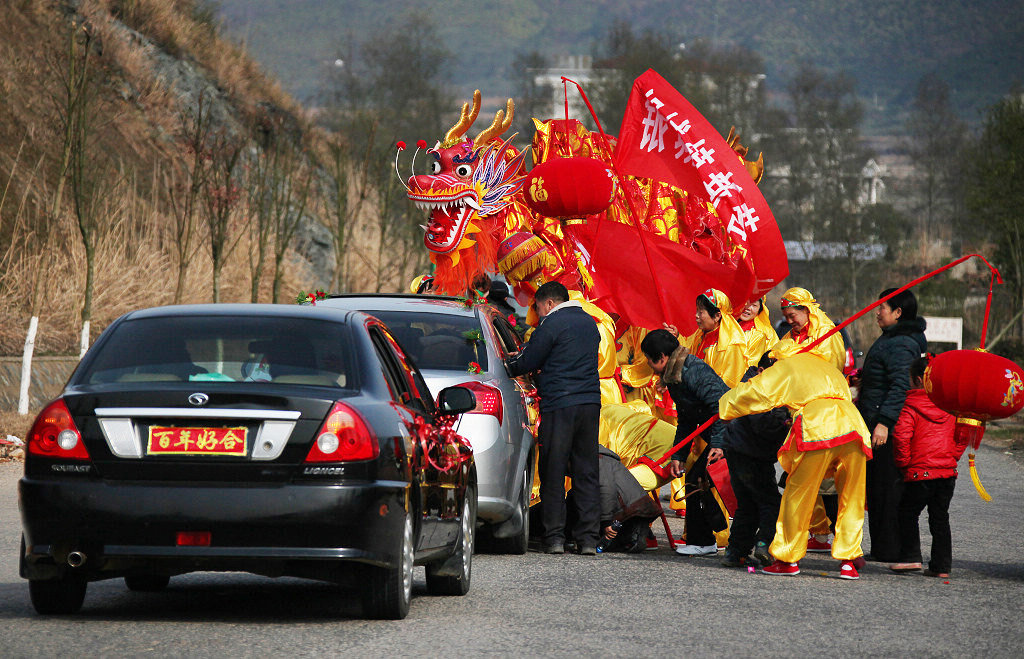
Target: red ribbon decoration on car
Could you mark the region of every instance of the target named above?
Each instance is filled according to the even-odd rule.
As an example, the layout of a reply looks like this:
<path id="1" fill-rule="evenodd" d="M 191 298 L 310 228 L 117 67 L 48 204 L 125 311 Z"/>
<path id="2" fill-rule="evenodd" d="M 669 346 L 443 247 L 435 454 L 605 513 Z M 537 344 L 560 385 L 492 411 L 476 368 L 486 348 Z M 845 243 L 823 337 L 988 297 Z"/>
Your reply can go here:
<path id="1" fill-rule="evenodd" d="M 472 448 L 469 440 L 453 430 L 453 426 L 458 417 L 451 415 L 438 415 L 436 427 L 428 422 L 423 416 L 415 415 L 411 423 L 406 421 L 407 428 L 419 444 L 425 457 L 430 465 L 442 473 L 448 473 L 455 470 L 472 457 Z"/>

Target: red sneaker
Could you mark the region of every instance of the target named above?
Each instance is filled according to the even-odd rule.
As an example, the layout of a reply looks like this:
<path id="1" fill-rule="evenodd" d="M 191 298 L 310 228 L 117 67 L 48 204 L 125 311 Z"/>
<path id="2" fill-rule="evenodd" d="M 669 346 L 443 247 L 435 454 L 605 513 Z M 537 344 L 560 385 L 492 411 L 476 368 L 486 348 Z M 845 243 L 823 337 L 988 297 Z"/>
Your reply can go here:
<path id="1" fill-rule="evenodd" d="M 860 578 L 857 570 L 852 560 L 843 560 L 841 564 L 839 579 L 856 580 Z"/>
<path id="2" fill-rule="evenodd" d="M 799 574 L 800 572 L 798 563 L 792 563 L 776 560 L 773 564 L 761 569 L 762 573 L 778 576 L 794 576 Z"/>
<path id="3" fill-rule="evenodd" d="M 646 539 L 646 543 L 645 550 L 650 551 L 657 550 L 659 545 L 657 539 L 653 536 L 648 536 Z"/>
<path id="4" fill-rule="evenodd" d="M 809 537 L 807 544 L 807 551 L 810 552 L 822 553 L 831 552 L 832 546 L 831 542 L 825 541 L 824 542 L 817 540 L 813 535 Z"/>

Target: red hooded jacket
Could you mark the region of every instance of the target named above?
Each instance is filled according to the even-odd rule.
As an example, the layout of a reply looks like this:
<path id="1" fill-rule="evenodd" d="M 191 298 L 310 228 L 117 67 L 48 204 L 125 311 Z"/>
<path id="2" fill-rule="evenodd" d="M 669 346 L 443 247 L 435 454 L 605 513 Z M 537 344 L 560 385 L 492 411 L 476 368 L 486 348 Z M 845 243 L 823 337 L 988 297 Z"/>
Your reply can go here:
<path id="1" fill-rule="evenodd" d="M 902 472 L 906 482 L 932 479 L 956 477 L 958 461 L 966 449 L 966 436 L 962 444 L 955 442 L 955 418 L 934 405 L 923 389 L 909 389 L 907 393 L 905 403 L 893 432 L 893 447 L 895 462 Z"/>

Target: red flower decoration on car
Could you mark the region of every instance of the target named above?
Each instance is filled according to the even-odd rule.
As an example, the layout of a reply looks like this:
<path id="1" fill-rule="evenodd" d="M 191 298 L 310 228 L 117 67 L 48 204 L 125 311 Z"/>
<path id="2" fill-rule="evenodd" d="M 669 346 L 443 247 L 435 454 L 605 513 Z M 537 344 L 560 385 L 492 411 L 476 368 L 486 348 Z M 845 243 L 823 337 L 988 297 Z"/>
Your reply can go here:
<path id="1" fill-rule="evenodd" d="M 511 326 L 515 327 L 517 325 L 517 321 L 514 314 L 509 314 L 507 318 Z"/>
<path id="2" fill-rule="evenodd" d="M 476 362 L 470 362 L 467 369 L 467 373 L 478 374 L 482 372 L 480 364 Z"/>

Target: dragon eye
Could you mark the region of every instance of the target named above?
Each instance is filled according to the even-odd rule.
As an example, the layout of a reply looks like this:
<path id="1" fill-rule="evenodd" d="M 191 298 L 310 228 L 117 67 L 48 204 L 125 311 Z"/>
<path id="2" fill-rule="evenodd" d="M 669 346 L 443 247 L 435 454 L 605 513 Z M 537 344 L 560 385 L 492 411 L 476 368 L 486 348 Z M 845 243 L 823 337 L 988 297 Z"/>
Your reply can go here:
<path id="1" fill-rule="evenodd" d="M 432 174 L 436 174 L 440 173 L 441 169 L 441 165 L 440 161 L 435 160 L 432 164 Z"/>
<path id="2" fill-rule="evenodd" d="M 455 170 L 457 175 L 464 178 L 469 177 L 472 173 L 472 169 L 470 165 L 466 164 L 463 164 L 458 166 Z"/>

